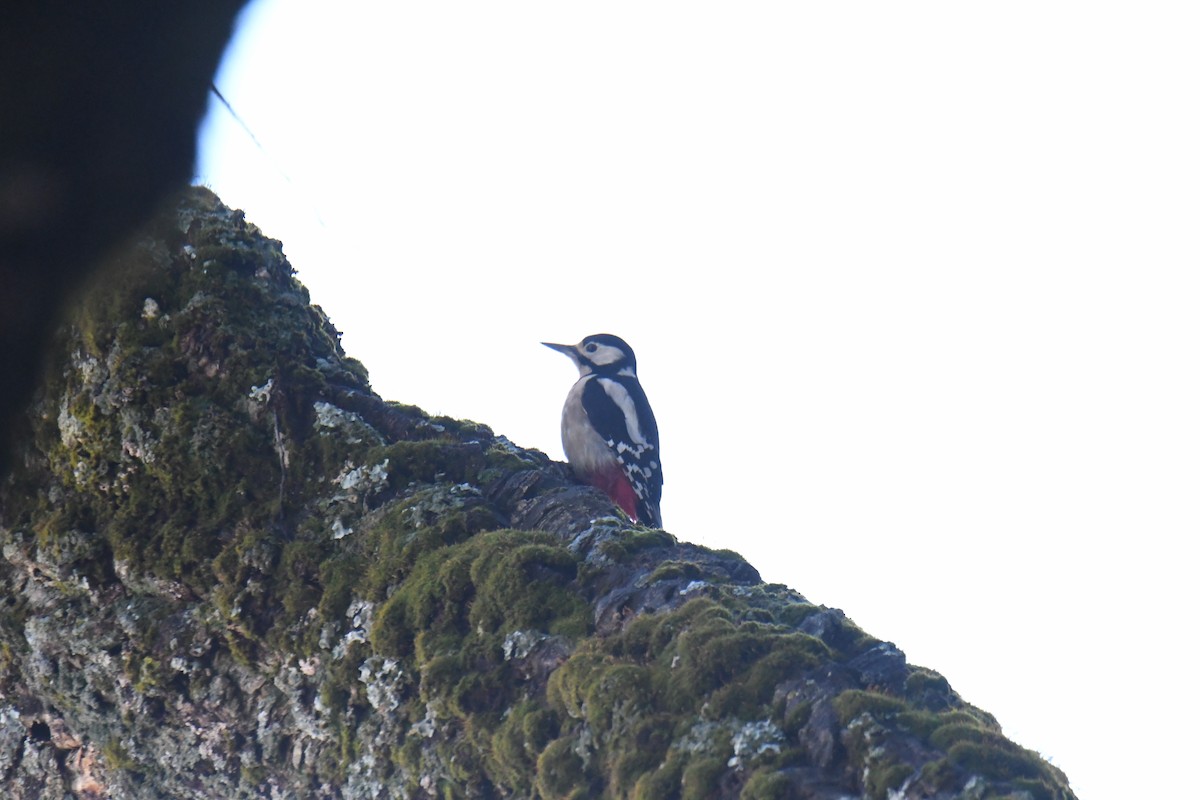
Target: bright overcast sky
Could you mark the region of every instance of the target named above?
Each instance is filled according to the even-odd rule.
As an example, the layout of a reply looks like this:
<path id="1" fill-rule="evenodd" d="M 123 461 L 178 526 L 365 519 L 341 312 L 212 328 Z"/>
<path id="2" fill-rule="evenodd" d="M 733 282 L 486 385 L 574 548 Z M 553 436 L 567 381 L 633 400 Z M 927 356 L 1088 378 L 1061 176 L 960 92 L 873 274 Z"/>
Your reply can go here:
<path id="1" fill-rule="evenodd" d="M 1200 111 L 1200 12 L 1194 3 L 1026 2 L 993 3 L 319 2 L 265 0 L 252 6 L 216 82 L 262 147 L 214 103 L 196 176 L 277 239 L 382 396 L 486 423 L 514 441 L 560 458 L 559 408 L 576 374 L 567 359 L 538 345 L 608 331 L 631 342 L 662 432 L 665 527 L 684 540 L 741 551 L 764 575 L 834 607 L 947 677 L 964 698 L 994 713 L 1010 736 L 1064 767 L 1082 800 L 1183 796 L 1196 743 L 1195 538 L 1200 529 Z"/>

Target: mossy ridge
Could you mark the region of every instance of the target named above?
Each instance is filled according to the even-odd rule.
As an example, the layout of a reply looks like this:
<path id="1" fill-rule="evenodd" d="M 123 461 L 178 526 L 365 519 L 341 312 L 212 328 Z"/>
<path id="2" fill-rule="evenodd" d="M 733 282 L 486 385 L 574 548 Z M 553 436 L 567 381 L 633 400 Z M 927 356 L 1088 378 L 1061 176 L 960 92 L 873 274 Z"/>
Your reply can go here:
<path id="1" fill-rule="evenodd" d="M 558 736 L 560 729 L 559 716 L 544 707 L 541 703 L 534 700 L 525 700 L 511 706 L 495 730 L 485 751 L 489 754 L 487 767 L 497 784 L 514 791 L 533 786 L 536 779 L 538 758 Z"/>
<path id="2" fill-rule="evenodd" d="M 442 434 L 436 434 L 434 438 L 415 441 L 402 441 L 375 448 L 367 454 L 367 460 L 373 463 L 389 462 L 389 482 L 396 488 L 402 488 L 411 483 L 438 483 L 477 484 L 480 473 L 487 464 L 483 447 L 477 442 L 467 442 Z"/>
<path id="3" fill-rule="evenodd" d="M 215 197 L 196 190 L 186 200 L 199 206 L 187 231 L 159 223 L 153 235 L 112 265 L 83 297 L 58 349 L 76 354 L 57 376 L 51 375 L 42 403 L 49 407 L 35 434 L 58 485 L 67 489 L 59 504 L 91 522 L 116 557 L 136 572 L 176 581 L 203 595 L 216 581 L 208 564 L 239 528 L 267 528 L 302 500 L 305 481 L 289 478 L 320 473 L 300 457 L 289 475 L 285 463 L 310 436 L 311 398 L 320 394 L 327 380 L 317 363 L 338 364 L 337 377 L 365 382 L 365 371 L 342 354 L 336 331 L 308 301 L 307 293 L 293 278 L 277 242 L 265 239 L 237 213 L 221 209 Z M 246 396 L 254 387 L 272 387 L 265 411 Z"/>
<path id="4" fill-rule="evenodd" d="M 617 635 L 585 642 L 551 677 L 547 695 L 562 724 L 558 747 L 546 757 L 554 761 L 568 752 L 589 754 L 605 780 L 605 797 L 673 797 L 705 795 L 686 791 L 685 776 L 704 767 L 708 788 L 721 775 L 746 797 L 787 797 L 794 789 L 791 778 L 776 770 L 798 758 L 786 749 L 762 760 L 749 777 L 730 778 L 723 756 L 715 759 L 711 748 L 676 750 L 691 720 L 766 720 L 790 737 L 808 721 L 809 704 L 789 708 L 774 697 L 777 686 L 790 677 L 830 662 L 849 658 L 878 644 L 847 621 L 833 638 L 843 646 L 833 649 L 817 638 L 796 632 L 787 622 L 803 621 L 816 611 L 785 587 L 723 586 L 716 601 L 700 596 L 674 611 L 635 618 Z M 949 768 L 941 772 L 943 790 L 961 786 L 972 773 L 992 781 L 985 797 L 1026 790 L 1040 800 L 1071 800 L 1061 773 L 1002 737 L 992 717 L 956 700 L 941 675 L 913 667 L 905 691 L 913 700 L 867 690 L 845 691 L 834 704 L 848 737 L 849 759 L 861 766 L 866 796 L 880 799 L 917 779 L 923 768 L 875 751 L 870 736 L 916 735 L 930 747 L 931 756 L 943 751 Z M 949 693 L 954 706 L 933 712 L 915 698 L 943 703 Z M 644 737 L 646 730 L 672 731 L 655 742 Z M 571 790 L 589 786 L 590 777 Z"/>
<path id="5" fill-rule="evenodd" d="M 605 779 L 605 797 L 679 797 L 687 784 L 687 797 L 703 797 L 698 783 L 729 771 L 730 741 L 741 720 L 765 720 L 782 726 L 781 711 L 773 702 L 776 686 L 788 678 L 816 666 L 830 655 L 824 643 L 805 634 L 752 621 L 736 621 L 731 611 L 709 598 L 698 598 L 673 611 L 636 618 L 619 634 L 586 641 L 551 676 L 546 690 L 550 707 L 562 718 L 563 739 L 574 741 L 573 750 L 563 745 L 545 757 L 555 759 L 559 751 L 588 752 Z M 718 722 L 717 735 L 699 739 L 686 750 L 677 745 L 696 724 Z"/>
<path id="6" fill-rule="evenodd" d="M 370 637 L 376 653 L 387 657 L 416 658 L 421 668 L 436 666 L 438 672 L 446 672 L 437 662 L 438 658 L 459 659 L 460 675 L 472 672 L 461 659 L 476 659 L 493 664 L 503 660 L 502 646 L 505 635 L 517 630 L 536 629 L 551 635 L 582 637 L 588 632 L 588 607 L 570 587 L 576 575 L 579 560 L 550 534 L 502 530 L 474 534 L 462 542 L 431 546 L 417 555 L 402 549 L 398 563 L 413 559 L 410 568 L 396 578 L 389 596 L 379 607 Z"/>
<path id="7" fill-rule="evenodd" d="M 636 528 L 623 534 L 606 540 L 599 546 L 599 552 L 603 557 L 618 563 L 625 562 L 635 555 L 647 551 L 672 547 L 678 544 L 677 538 L 665 531 L 657 529 Z"/>
<path id="8" fill-rule="evenodd" d="M 419 700 L 409 714 L 434 705 L 458 719 L 458 727 L 486 735 L 491 755 L 481 765 L 496 784 L 517 789 L 535 775 L 542 796 L 589 796 L 602 781 L 608 796 L 626 796 L 648 772 L 658 772 L 678 726 L 691 727 L 679 712 L 770 716 L 773 689 L 785 673 L 814 663 L 828 651 L 817 639 L 780 626 L 750 621 L 734 625 L 732 612 L 706 597 L 691 601 L 678 611 L 635 619 L 622 634 L 582 648 L 551 674 L 546 706 L 537 693 L 512 694 L 514 680 L 501 653 L 502 633 L 531 628 L 572 638 L 586 635 L 590 609 L 577 598 L 578 558 L 551 535 L 501 530 L 476 533 L 458 541 L 445 538 L 445 530 L 410 525 L 427 517 L 412 511 L 422 503 L 417 496 L 382 511 L 355 542 L 361 546 L 374 541 L 381 553 L 360 558 L 391 565 L 389 581 L 381 581 L 383 569 L 361 580 L 358 591 L 380 600 L 370 637 L 375 654 L 402 659 L 420 673 Z M 603 747 L 593 758 L 575 733 L 560 734 L 571 719 L 582 720 Z M 689 786 L 729 755 L 681 760 L 679 774 L 693 767 Z M 675 682 L 699 687 L 686 697 L 671 687 Z M 742 672 L 752 677 L 745 687 L 732 685 Z M 414 771 L 421 765 L 409 762 L 404 768 Z"/>
<path id="9" fill-rule="evenodd" d="M 852 757 L 862 761 L 869 761 L 867 752 L 879 743 L 871 739 L 896 734 L 912 734 L 935 751 L 945 753 L 945 759 L 921 766 L 890 763 L 875 765 L 874 779 L 866 787 L 871 798 L 882 798 L 909 778 L 918 777 L 922 784 L 939 789 L 950 789 L 963 783 L 963 773 L 981 776 L 991 782 L 982 797 L 1000 797 L 1014 791 L 1030 793 L 1037 800 L 1075 800 L 1064 775 L 1037 754 L 1005 738 L 993 717 L 968 705 L 945 711 L 928 711 L 916 707 L 908 700 L 871 691 L 849 689 L 834 699 L 834 707 L 842 723 L 850 733 L 847 745 Z"/>

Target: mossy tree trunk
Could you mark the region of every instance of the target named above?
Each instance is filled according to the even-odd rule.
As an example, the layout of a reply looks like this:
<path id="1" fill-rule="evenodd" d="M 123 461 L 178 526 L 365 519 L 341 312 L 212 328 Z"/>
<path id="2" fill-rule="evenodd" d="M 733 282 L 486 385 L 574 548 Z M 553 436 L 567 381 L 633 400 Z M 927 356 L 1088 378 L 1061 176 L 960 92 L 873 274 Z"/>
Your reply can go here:
<path id="1" fill-rule="evenodd" d="M 12 797 L 643 798 L 1026 797 L 1065 800 L 1073 797 L 1061 772 L 1004 738 L 994 718 L 962 701 L 938 674 L 908 665 L 901 651 L 862 632 L 839 611 L 812 605 L 788 587 L 763 584 L 754 568 L 734 553 L 691 546 L 662 531 L 631 527 L 596 491 L 574 484 L 565 468 L 474 423 L 431 416 L 372 394 L 363 367 L 342 353 L 336 331 L 295 280 L 279 246 L 203 189 L 192 189 L 161 215 L 81 302 L 55 343 L 58 356 L 28 412 L 13 471 L 0 490 L 0 786 Z"/>

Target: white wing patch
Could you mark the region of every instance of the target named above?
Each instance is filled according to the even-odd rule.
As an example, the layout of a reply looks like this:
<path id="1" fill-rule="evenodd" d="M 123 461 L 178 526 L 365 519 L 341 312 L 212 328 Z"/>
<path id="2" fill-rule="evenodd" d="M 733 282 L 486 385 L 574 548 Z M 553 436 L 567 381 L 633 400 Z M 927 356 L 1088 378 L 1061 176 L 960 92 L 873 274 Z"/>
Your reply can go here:
<path id="1" fill-rule="evenodd" d="M 640 458 L 645 449 L 654 447 L 645 438 L 640 429 L 636 407 L 633 399 L 625 387 L 619 383 L 609 378 L 599 378 L 598 382 L 608 396 L 617 406 L 623 414 L 629 436 L 629 440 L 634 446 L 624 442 L 609 442 L 610 447 L 614 447 L 619 455 L 626 451 L 634 451 L 635 458 Z"/>

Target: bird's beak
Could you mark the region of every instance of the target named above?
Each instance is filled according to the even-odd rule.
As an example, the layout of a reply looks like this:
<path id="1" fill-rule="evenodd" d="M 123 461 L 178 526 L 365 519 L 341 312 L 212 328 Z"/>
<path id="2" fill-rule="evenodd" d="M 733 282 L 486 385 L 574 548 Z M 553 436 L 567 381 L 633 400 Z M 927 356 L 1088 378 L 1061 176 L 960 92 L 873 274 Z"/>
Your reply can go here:
<path id="1" fill-rule="evenodd" d="M 547 347 L 562 353 L 571 357 L 573 357 L 575 350 L 575 346 L 571 345 L 542 342 L 543 345 Z"/>

